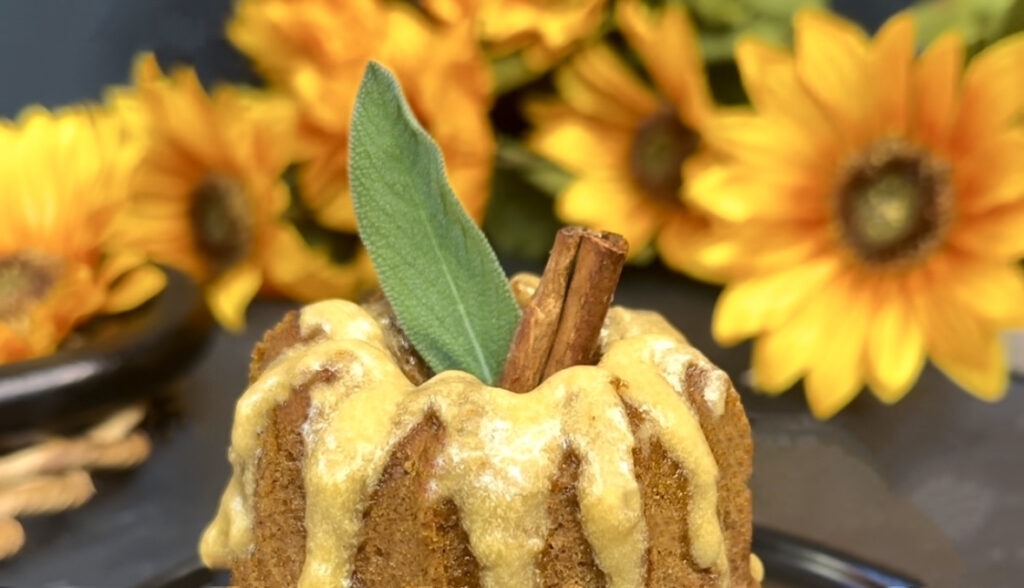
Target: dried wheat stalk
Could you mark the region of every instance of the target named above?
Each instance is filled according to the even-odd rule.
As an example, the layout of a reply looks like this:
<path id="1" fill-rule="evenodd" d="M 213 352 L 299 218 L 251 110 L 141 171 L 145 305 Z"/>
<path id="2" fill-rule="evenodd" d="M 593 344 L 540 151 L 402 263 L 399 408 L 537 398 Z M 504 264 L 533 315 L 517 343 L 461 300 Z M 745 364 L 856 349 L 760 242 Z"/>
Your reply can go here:
<path id="1" fill-rule="evenodd" d="M 0 517 L 12 517 L 20 515 L 50 514 L 74 508 L 86 502 L 95 492 L 91 478 L 86 470 L 73 470 L 59 474 L 41 475 L 21 481 L 0 491 Z"/>
<path id="2" fill-rule="evenodd" d="M 95 492 L 88 470 L 103 469 L 124 469 L 136 466 L 147 458 L 151 450 L 150 440 L 144 432 L 135 430 L 145 416 L 145 407 L 140 404 L 118 410 L 80 436 L 73 438 L 55 437 L 19 451 L 0 457 L 0 560 L 10 557 L 20 549 L 24 542 L 24 530 L 14 516 L 50 514 L 76 508 L 90 499 Z"/>
<path id="3" fill-rule="evenodd" d="M 0 560 L 6 559 L 19 551 L 23 545 L 25 540 L 24 529 L 18 521 L 12 518 L 0 518 Z"/>

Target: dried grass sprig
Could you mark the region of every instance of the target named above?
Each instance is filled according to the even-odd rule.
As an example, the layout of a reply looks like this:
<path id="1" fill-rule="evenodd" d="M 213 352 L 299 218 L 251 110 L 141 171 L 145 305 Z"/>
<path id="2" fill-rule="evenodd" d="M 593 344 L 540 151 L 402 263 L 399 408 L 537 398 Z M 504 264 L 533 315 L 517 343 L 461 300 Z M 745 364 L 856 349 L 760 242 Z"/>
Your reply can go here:
<path id="1" fill-rule="evenodd" d="M 89 471 L 100 469 L 126 469 L 136 466 L 145 460 L 151 452 L 151 441 L 145 432 L 136 430 L 145 416 L 145 404 L 136 404 L 116 411 L 77 437 L 52 437 L 37 444 L 0 457 L 0 560 L 10 557 L 19 551 L 25 542 L 24 529 L 14 517 L 57 513 L 76 508 L 88 501 L 96 493 Z"/>

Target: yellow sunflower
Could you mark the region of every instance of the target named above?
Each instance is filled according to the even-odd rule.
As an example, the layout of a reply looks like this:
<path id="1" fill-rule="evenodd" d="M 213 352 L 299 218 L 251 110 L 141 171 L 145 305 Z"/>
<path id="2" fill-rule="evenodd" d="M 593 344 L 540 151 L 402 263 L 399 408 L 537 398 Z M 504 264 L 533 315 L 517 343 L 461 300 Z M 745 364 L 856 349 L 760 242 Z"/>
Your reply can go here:
<path id="1" fill-rule="evenodd" d="M 145 152 L 130 185 L 130 205 L 119 235 L 126 242 L 145 251 L 154 259 L 182 269 L 204 284 L 207 303 L 216 319 L 231 330 L 243 328 L 247 305 L 261 289 L 306 299 L 322 296 L 352 296 L 368 275 L 368 261 L 359 256 L 347 267 L 334 266 L 326 252 L 309 247 L 294 226 L 282 219 L 289 205 L 289 190 L 282 177 L 294 157 L 296 116 L 290 101 L 273 95 L 250 93 L 234 87 L 221 87 L 209 97 L 192 69 L 180 68 L 165 77 L 152 55 L 143 55 L 136 64 L 135 79 L 142 134 L 146 137 Z"/>
<path id="2" fill-rule="evenodd" d="M 690 187 L 712 168 L 716 156 L 708 150 L 704 134 L 713 109 L 692 27 L 682 6 L 674 3 L 652 13 L 637 0 L 620 2 L 616 16 L 628 44 L 637 53 L 658 89 L 648 88 L 606 44 L 585 49 L 555 74 L 561 100 L 532 102 L 526 112 L 536 128 L 527 139 L 531 148 L 568 170 L 576 178 L 556 199 L 556 212 L 563 221 L 621 233 L 628 239 L 632 256 L 655 244 L 666 264 L 706 280 L 717 277 L 694 256 L 714 232 L 705 215 L 684 204 L 683 198 Z"/>
<path id="3" fill-rule="evenodd" d="M 95 107 L 78 107 L 52 112 L 32 106 L 21 113 L 18 121 L 0 123 L 0 312 L 0 363 L 39 357 L 54 352 L 73 328 L 96 314 L 131 310 L 161 291 L 166 276 L 137 253 L 114 248 L 108 238 L 123 209 L 128 177 L 139 155 L 116 117 Z"/>
<path id="4" fill-rule="evenodd" d="M 275 83 L 291 94 L 300 107 L 302 149 L 310 159 L 299 171 L 300 195 L 324 226 L 352 233 L 356 228 L 347 175 L 347 143 L 351 111 L 364 68 L 370 57 L 387 65 L 397 76 L 416 115 L 442 148 L 450 181 L 463 204 L 478 223 L 482 220 L 488 196 L 494 140 L 487 113 L 492 102 L 489 70 L 473 38 L 471 23 L 465 22 L 448 27 L 435 27 L 412 7 L 398 4 L 365 2 L 339 3 L 326 0 L 242 0 L 228 26 L 228 37 Z"/>
<path id="5" fill-rule="evenodd" d="M 499 56 L 520 50 L 527 69 L 535 71 L 545 70 L 564 57 L 581 42 L 598 30 L 605 16 L 608 0 L 424 0 L 421 5 L 434 17 L 449 24 L 465 20 L 474 20 L 480 38 L 493 54 Z"/>
<path id="6" fill-rule="evenodd" d="M 709 141 L 732 156 L 729 164 L 698 182 L 689 196 L 702 207 L 735 224 L 719 244 L 702 252 L 707 263 L 719 264 L 738 274 L 719 297 L 713 320 L 714 337 L 727 345 L 754 336 L 753 375 L 757 388 L 779 394 L 802 378 L 810 408 L 818 418 L 829 418 L 851 401 L 866 384 L 883 403 L 897 402 L 911 389 L 927 358 L 967 391 L 984 400 L 1000 399 L 1007 386 L 1006 360 L 998 331 L 1024 322 L 1024 277 L 1016 262 L 1024 253 L 1024 131 L 1019 125 L 1024 99 L 1024 35 L 1007 38 L 980 54 L 964 69 L 964 44 L 956 34 L 944 35 L 915 57 L 913 20 L 904 13 L 891 18 L 871 41 L 855 24 L 813 9 L 797 13 L 794 54 L 749 39 L 736 52 L 742 78 L 756 112 L 722 115 L 708 135 Z"/>
<path id="7" fill-rule="evenodd" d="M 378 0 L 240 0 L 235 4 L 234 13 L 226 28 L 227 35 L 233 44 L 252 59 L 255 66 L 267 80 L 286 88 L 304 91 L 296 93 L 303 98 L 316 97 L 317 91 L 328 91 L 319 86 L 334 83 L 358 84 L 366 62 L 382 43 L 386 30 L 386 19 L 382 18 Z M 355 95 L 348 100 L 339 104 L 311 101 L 306 104 L 306 115 L 319 125 L 328 127 L 340 120 L 346 123 Z"/>

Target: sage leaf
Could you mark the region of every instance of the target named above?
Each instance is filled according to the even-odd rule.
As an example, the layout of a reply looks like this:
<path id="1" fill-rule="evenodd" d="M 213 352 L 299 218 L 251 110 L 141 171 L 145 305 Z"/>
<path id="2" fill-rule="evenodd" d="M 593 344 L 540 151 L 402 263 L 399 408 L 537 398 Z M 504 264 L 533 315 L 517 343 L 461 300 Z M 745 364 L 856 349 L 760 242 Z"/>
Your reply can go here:
<path id="1" fill-rule="evenodd" d="M 520 315 L 500 263 L 483 234 L 466 213 L 447 182 L 441 150 L 414 117 L 394 76 L 382 65 L 370 61 L 358 92 L 350 128 L 349 173 L 358 229 L 399 322 L 412 344 L 435 371 L 463 370 L 492 385 L 499 378 Z"/>

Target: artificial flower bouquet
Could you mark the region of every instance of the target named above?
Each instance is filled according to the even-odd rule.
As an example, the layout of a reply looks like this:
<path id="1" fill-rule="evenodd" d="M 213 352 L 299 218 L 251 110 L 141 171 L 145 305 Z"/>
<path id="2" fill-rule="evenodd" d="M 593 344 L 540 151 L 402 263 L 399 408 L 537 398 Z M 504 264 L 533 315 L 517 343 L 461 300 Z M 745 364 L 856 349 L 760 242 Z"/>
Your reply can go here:
<path id="1" fill-rule="evenodd" d="M 359 81 L 370 59 L 384 63 L 399 78 L 415 115 L 440 146 L 451 185 L 472 219 L 511 255 L 546 254 L 559 225 L 578 224 L 627 236 L 632 264 L 653 263 L 723 287 L 714 311 L 713 336 L 723 345 L 753 338 L 752 381 L 756 390 L 780 394 L 802 381 L 810 409 L 819 418 L 831 418 L 865 388 L 887 404 L 910 392 L 927 360 L 979 399 L 998 400 L 1009 378 L 1000 332 L 1024 324 L 1024 171 L 1024 42 L 1015 11 L 959 2 L 922 4 L 888 19 L 873 34 L 815 1 L 757 2 L 598 0 L 564 3 L 535 0 L 345 0 L 238 0 L 224 32 L 265 81 L 261 88 L 201 82 L 192 68 L 137 55 L 130 85 L 109 88 L 97 101 L 49 111 L 33 106 L 0 126 L 0 160 L 6 184 L 0 198 L 0 362 L 12 362 L 54 353 L 74 329 L 97 316 L 131 311 L 159 293 L 165 280 L 160 266 L 178 267 L 202 285 L 212 315 L 229 330 L 244 329 L 246 307 L 257 296 L 357 298 L 377 282 L 358 232 L 348 182 L 349 123 Z"/>

